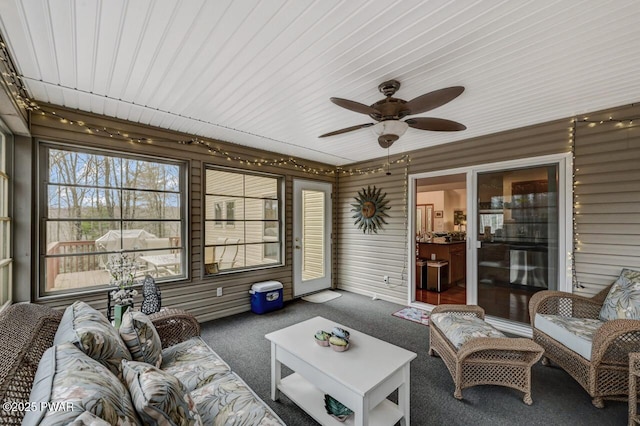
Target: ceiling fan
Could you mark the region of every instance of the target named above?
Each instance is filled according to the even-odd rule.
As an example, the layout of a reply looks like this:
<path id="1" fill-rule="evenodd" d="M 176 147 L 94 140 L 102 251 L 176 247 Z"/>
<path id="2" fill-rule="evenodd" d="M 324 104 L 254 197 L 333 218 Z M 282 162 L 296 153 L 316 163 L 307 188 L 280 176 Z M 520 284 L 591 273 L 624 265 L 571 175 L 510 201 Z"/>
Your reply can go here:
<path id="1" fill-rule="evenodd" d="M 399 121 L 409 115 L 414 115 L 429 111 L 450 102 L 461 94 L 465 88 L 461 86 L 454 86 L 427 93 L 408 101 L 392 97 L 400 87 L 400 83 L 396 80 L 390 80 L 380 84 L 377 89 L 387 97 L 369 106 L 358 102 L 345 99 L 333 97 L 329 99 L 337 105 L 358 113 L 367 114 L 379 123 L 368 123 L 357 125 L 324 134 L 318 137 L 328 137 L 372 126 L 374 131 L 378 136 L 378 142 L 382 148 L 388 148 L 405 133 L 408 127 L 422 130 L 439 131 L 458 131 L 465 130 L 466 126 L 457 122 L 440 118 L 422 117 L 409 118 L 403 121 Z"/>

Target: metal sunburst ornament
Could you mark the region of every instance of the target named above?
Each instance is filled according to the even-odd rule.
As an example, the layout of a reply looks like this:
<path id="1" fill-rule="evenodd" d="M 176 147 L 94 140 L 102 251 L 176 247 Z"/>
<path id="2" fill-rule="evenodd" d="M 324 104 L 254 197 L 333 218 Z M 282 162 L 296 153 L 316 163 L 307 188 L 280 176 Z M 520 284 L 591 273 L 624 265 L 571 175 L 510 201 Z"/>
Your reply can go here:
<path id="1" fill-rule="evenodd" d="M 382 225 L 387 223 L 384 217 L 388 217 L 385 211 L 391 208 L 387 206 L 389 200 L 385 200 L 386 194 L 381 194 L 381 189 L 377 189 L 374 185 L 373 190 L 369 185 L 366 189 L 362 189 L 355 198 L 356 203 L 350 205 L 354 207 L 351 211 L 356 213 L 351 217 L 357 220 L 353 223 L 365 233 L 377 232 L 378 229 L 382 229 Z"/>

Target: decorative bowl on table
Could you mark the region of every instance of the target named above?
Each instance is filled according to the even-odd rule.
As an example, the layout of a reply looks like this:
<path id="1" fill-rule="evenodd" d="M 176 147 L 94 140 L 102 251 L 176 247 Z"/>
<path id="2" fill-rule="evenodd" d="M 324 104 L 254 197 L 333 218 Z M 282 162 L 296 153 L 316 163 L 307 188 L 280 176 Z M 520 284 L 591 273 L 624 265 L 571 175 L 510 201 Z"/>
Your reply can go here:
<path id="1" fill-rule="evenodd" d="M 327 332 L 322 330 L 320 330 L 315 333 L 314 338 L 317 344 L 321 346 L 329 346 L 329 340 L 331 336 L 332 335 Z"/>
<path id="2" fill-rule="evenodd" d="M 332 335 L 341 338 L 348 340 L 350 337 L 350 333 L 346 330 L 337 326 L 332 329 Z"/>
<path id="3" fill-rule="evenodd" d="M 347 418 L 353 414 L 353 411 L 326 393 L 324 396 L 325 402 L 325 408 L 328 414 L 330 415 L 340 422 L 344 422 Z"/>
<path id="4" fill-rule="evenodd" d="M 333 350 L 337 352 L 341 352 L 345 351 L 349 349 L 349 340 L 346 338 L 339 337 L 335 335 L 332 335 L 329 339 L 329 344 Z"/>

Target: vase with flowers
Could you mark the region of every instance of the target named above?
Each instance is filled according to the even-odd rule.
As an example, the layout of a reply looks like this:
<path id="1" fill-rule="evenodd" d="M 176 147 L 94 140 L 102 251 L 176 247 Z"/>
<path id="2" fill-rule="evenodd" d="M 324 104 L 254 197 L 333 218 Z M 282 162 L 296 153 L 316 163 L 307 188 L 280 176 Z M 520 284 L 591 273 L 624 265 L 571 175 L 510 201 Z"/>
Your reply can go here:
<path id="1" fill-rule="evenodd" d="M 110 291 L 109 306 L 113 301 L 113 318 L 115 327 L 119 328 L 124 314 L 129 308 L 133 308 L 133 298 L 138 294 L 134 288 L 136 273 L 139 267 L 135 259 L 131 258 L 129 254 L 121 252 L 109 258 L 106 266 L 111 276 L 110 284 L 118 289 Z"/>

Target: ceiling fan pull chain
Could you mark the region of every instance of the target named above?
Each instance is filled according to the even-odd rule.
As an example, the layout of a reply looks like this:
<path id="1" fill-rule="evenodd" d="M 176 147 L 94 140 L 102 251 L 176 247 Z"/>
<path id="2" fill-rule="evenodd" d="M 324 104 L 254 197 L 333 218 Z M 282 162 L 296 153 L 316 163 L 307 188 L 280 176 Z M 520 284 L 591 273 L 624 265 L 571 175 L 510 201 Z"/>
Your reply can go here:
<path id="1" fill-rule="evenodd" d="M 387 147 L 388 154 L 387 155 L 387 170 L 386 174 L 387 176 L 391 175 L 390 168 L 390 155 L 389 153 L 390 149 L 391 148 Z"/>

